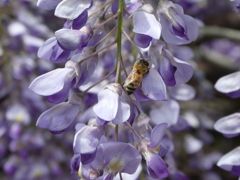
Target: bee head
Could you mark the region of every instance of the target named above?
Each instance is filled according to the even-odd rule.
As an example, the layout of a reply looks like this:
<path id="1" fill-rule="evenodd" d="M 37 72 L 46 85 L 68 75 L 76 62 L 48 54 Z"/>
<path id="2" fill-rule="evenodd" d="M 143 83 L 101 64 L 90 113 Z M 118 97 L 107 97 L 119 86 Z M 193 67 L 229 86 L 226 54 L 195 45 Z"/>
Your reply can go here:
<path id="1" fill-rule="evenodd" d="M 148 61 L 147 61 L 143 59 L 142 59 L 138 62 L 140 62 L 147 66 L 148 68 L 149 64 Z"/>

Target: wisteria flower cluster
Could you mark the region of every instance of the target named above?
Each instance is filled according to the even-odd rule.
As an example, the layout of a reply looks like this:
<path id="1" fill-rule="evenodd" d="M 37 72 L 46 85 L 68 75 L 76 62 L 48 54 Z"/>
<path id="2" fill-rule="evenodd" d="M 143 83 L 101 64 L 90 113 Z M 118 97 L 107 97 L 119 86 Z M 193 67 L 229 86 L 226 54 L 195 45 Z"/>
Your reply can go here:
<path id="1" fill-rule="evenodd" d="M 77 179 L 86 180 L 149 180 L 156 179 L 191 180 L 232 180 L 236 176 L 240 177 L 240 149 L 233 143 L 240 134 L 240 116 L 237 105 L 240 95 L 239 46 L 240 35 L 237 30 L 217 27 L 220 24 L 229 23 L 233 28 L 238 26 L 232 23 L 238 18 L 239 0 L 222 2 L 215 0 L 160 0 L 156 1 L 146 0 L 40 0 L 36 1 L 26 0 L 0 0 L 0 16 L 2 16 L 2 39 L 0 45 L 0 68 L 0 100 L 1 104 L 0 117 L 0 155 L 1 159 L 0 178 L 4 172 L 3 178 L 17 180 Z M 225 103 L 233 101 L 226 97 L 234 98 L 234 103 Z M 226 21 L 230 16 L 234 21 Z M 224 135 L 223 139 L 216 131 Z M 228 141 L 224 137 L 233 139 Z"/>
<path id="2" fill-rule="evenodd" d="M 178 89 L 187 89 L 194 92 L 193 89 L 180 85 L 189 81 L 193 74 L 193 68 L 189 63 L 174 56 L 165 44 L 180 45 L 187 44 L 195 40 L 198 35 L 198 22 L 193 18 L 185 14 L 181 6 L 170 1 L 164 0 L 159 1 L 155 11 L 152 4 L 141 1 L 127 1 L 121 0 L 99 1 L 64 0 L 52 1 L 38 0 L 37 5 L 41 8 L 54 11 L 55 16 L 66 20 L 63 28 L 55 32 L 55 36 L 45 41 L 38 51 L 38 57 L 53 63 L 65 63 L 65 67 L 53 70 L 42 75 L 33 80 L 29 88 L 36 93 L 45 97 L 49 102 L 57 105 L 42 113 L 37 122 L 38 127 L 47 129 L 54 133 L 58 134 L 68 130 L 74 125 L 74 121 L 80 112 L 83 113 L 86 94 L 104 80 L 107 85 L 97 93 L 98 102 L 91 107 L 90 119 L 87 124 L 78 123 L 75 128 L 76 132 L 73 145 L 74 155 L 71 162 L 72 173 L 77 173 L 81 179 L 102 179 L 109 180 L 119 175 L 122 180 L 122 174 L 134 174 L 142 162 L 142 155 L 145 160 L 148 175 L 153 178 L 164 178 L 169 176 L 168 166 L 161 157 L 171 151 L 166 142 L 162 141 L 166 128 L 177 123 L 179 111 L 176 111 L 175 117 L 169 121 L 163 121 L 161 117 L 156 117 L 156 113 L 152 116 L 156 125 L 153 129 L 150 124 L 151 119 L 141 107 L 140 101 L 166 101 L 168 97 L 167 87 L 177 87 L 171 93 L 173 97 L 178 95 Z M 101 71 L 100 77 L 106 73 L 105 67 L 110 71 L 106 76 L 96 82 L 92 75 Z M 135 63 L 140 65 L 134 65 L 130 76 L 127 68 Z M 128 95 L 127 90 L 133 91 L 133 95 Z M 176 101 L 170 100 L 174 103 L 178 106 Z M 162 37 L 165 43 L 160 38 Z M 87 89 L 83 90 L 88 85 Z"/>

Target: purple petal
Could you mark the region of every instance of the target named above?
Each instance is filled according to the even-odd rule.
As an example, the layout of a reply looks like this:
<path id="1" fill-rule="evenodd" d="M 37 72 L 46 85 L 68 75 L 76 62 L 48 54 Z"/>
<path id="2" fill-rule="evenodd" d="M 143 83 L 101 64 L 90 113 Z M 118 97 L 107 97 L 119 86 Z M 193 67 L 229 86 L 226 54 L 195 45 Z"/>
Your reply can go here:
<path id="1" fill-rule="evenodd" d="M 36 93 L 40 95 L 47 96 L 55 94 L 59 92 L 63 89 L 65 84 L 65 80 L 68 75 L 74 69 L 66 68 L 59 68 L 42 75 L 38 77 L 30 84 L 29 88 Z"/>
<path id="2" fill-rule="evenodd" d="M 75 134 L 74 141 L 73 145 L 74 153 L 79 154 L 88 154 L 93 153 L 95 152 L 100 140 L 102 133 L 99 127 L 93 126 L 86 126 L 81 129 Z"/>
<path id="3" fill-rule="evenodd" d="M 158 153 L 160 156 L 161 157 L 165 156 L 169 151 L 169 150 L 165 145 L 165 144 L 161 142 L 160 145 L 160 149 Z"/>
<path id="4" fill-rule="evenodd" d="M 168 177 L 168 170 L 166 165 L 164 161 L 163 161 L 161 157 L 156 154 L 151 153 L 151 155 L 149 152 L 149 156 L 146 158 L 147 162 L 147 170 L 149 175 L 153 178 L 164 178 Z"/>
<path id="5" fill-rule="evenodd" d="M 197 39 L 198 33 L 199 28 L 196 20 L 190 16 L 183 14 L 183 11 L 181 6 L 177 4 L 174 4 L 175 8 L 173 9 L 175 10 L 177 14 L 175 16 L 177 15 L 183 21 L 184 25 L 185 26 L 181 25 L 183 23 L 179 21 L 176 22 L 184 28 L 186 35 L 185 33 L 186 38 L 179 37 L 177 33 L 176 35 L 176 31 L 174 32 L 173 33 L 172 28 L 173 22 L 172 22 L 164 15 L 160 15 L 160 22 L 162 25 L 162 34 L 163 38 L 166 42 L 170 44 L 174 44 L 178 45 L 187 44 Z"/>
<path id="6" fill-rule="evenodd" d="M 233 174 L 237 176 L 240 176 L 240 165 L 238 166 L 233 166 L 231 172 Z"/>
<path id="7" fill-rule="evenodd" d="M 222 77 L 216 82 L 215 86 L 216 90 L 218 90 L 220 92 L 225 93 L 229 93 L 234 92 L 240 90 L 240 71 L 238 71 L 236 72 Z"/>
<path id="8" fill-rule="evenodd" d="M 137 33 L 138 34 L 142 34 L 147 35 L 153 38 L 158 40 L 160 38 L 161 32 L 161 26 L 159 22 L 158 22 L 153 14 L 148 13 L 144 11 L 138 11 L 134 13 L 133 18 L 133 23 L 134 27 L 133 32 Z"/>
<path id="9" fill-rule="evenodd" d="M 90 7 L 92 4 L 92 0 L 64 0 L 60 3 L 59 3 L 55 11 L 55 16 L 59 16 L 58 17 L 72 20 L 77 18 L 84 10 L 90 8 Z"/>
<path id="10" fill-rule="evenodd" d="M 57 31 L 56 30 L 55 35 L 59 44 L 63 49 L 71 51 L 76 49 L 89 38 L 89 34 L 88 33 L 77 30 L 69 29 L 61 29 Z"/>
<path id="11" fill-rule="evenodd" d="M 53 37 L 51 38 L 46 40 L 43 45 L 39 48 L 38 53 L 38 57 L 44 60 L 49 61 L 50 61 L 50 58 L 52 53 L 52 49 L 57 43 L 57 41 L 55 37 Z"/>
<path id="12" fill-rule="evenodd" d="M 141 2 L 133 2 L 135 3 L 126 4 L 126 10 L 131 14 L 137 10 L 142 4 Z M 126 0 L 125 3 L 127 3 Z"/>
<path id="13" fill-rule="evenodd" d="M 163 123 L 161 124 L 157 124 L 159 125 L 155 126 L 151 133 L 151 137 L 150 140 L 151 144 L 147 145 L 150 147 L 155 148 L 159 145 L 161 140 L 162 140 L 162 136 L 163 137 L 168 124 L 167 123 Z"/>
<path id="14" fill-rule="evenodd" d="M 80 159 L 81 161 L 80 157 L 81 158 L 80 154 L 74 154 L 74 155 L 71 159 L 70 168 L 71 166 L 71 174 L 76 174 L 78 172 L 80 165 Z"/>
<path id="15" fill-rule="evenodd" d="M 217 121 L 214 126 L 214 129 L 223 134 L 228 135 L 238 135 L 240 132 L 240 113 L 236 113 L 232 114 L 228 116 L 222 118 Z"/>
<path id="16" fill-rule="evenodd" d="M 88 154 L 81 154 L 81 161 L 83 165 L 89 164 L 90 163 L 95 159 L 96 155 L 96 150 L 95 152 Z"/>
<path id="17" fill-rule="evenodd" d="M 46 97 L 48 101 L 48 102 L 57 104 L 62 102 L 66 100 L 68 98 L 70 86 L 70 83 L 65 83 L 64 86 L 64 88 L 60 91 L 57 93 Z"/>
<path id="18" fill-rule="evenodd" d="M 38 0 L 37 5 L 39 7 L 46 10 L 52 10 L 56 8 L 57 6 L 62 0 Z"/>
<path id="19" fill-rule="evenodd" d="M 178 119 L 180 108 L 178 103 L 176 102 L 178 101 L 172 100 L 170 98 L 170 100 L 163 102 L 160 103 L 160 106 L 155 107 L 157 108 L 152 108 L 151 112 L 150 110 L 150 115 L 151 119 L 154 124 L 167 123 L 168 123 L 168 127 L 169 126 L 176 124 Z"/>
<path id="20" fill-rule="evenodd" d="M 170 59 L 166 56 L 163 55 L 160 59 L 159 62 L 158 66 L 158 70 L 162 77 L 164 81 L 167 86 L 173 86 L 177 83 L 176 82 L 174 74 L 176 70 L 176 66 L 175 68 L 171 63 Z"/>
<path id="21" fill-rule="evenodd" d="M 191 86 L 186 84 L 181 84 L 171 87 L 169 87 L 169 93 L 170 97 L 176 100 L 183 101 L 188 101 L 194 98 L 196 94 L 196 93 L 195 89 Z"/>
<path id="22" fill-rule="evenodd" d="M 50 61 L 54 63 L 67 62 L 68 58 L 70 57 L 72 52 L 70 51 L 64 50 L 60 47 L 58 43 L 52 48 L 51 49 L 52 51 L 51 52 L 50 59 L 49 60 L 47 59 L 45 60 Z"/>
<path id="23" fill-rule="evenodd" d="M 88 42 L 87 46 L 88 46 L 92 47 L 96 45 L 96 43 L 98 43 L 104 36 L 105 38 L 106 33 L 104 29 L 105 28 L 101 28 L 101 27 L 95 30 L 93 35 L 92 37 Z M 105 44 L 103 42 L 101 43 L 97 46 L 97 50 L 103 46 L 101 45 Z M 109 56 L 109 51 L 108 54 Z"/>
<path id="24" fill-rule="evenodd" d="M 109 142 L 101 145 L 101 147 L 103 150 L 104 161 L 107 166 L 114 172 L 124 172 L 129 174 L 133 174 L 136 170 L 139 165 L 142 158 L 138 151 L 137 152 L 136 148 L 129 144 L 121 142 Z"/>
<path id="25" fill-rule="evenodd" d="M 240 166 L 240 147 L 238 147 L 234 149 L 226 154 L 222 157 L 221 158 L 218 162 L 217 165 L 218 166 L 223 169 L 229 171 L 231 171 L 233 166 Z"/>
<path id="26" fill-rule="evenodd" d="M 73 20 L 72 27 L 74 29 L 78 30 L 82 28 L 86 23 L 88 19 L 88 11 L 86 10 L 84 10 L 77 18 Z"/>
<path id="27" fill-rule="evenodd" d="M 176 67 L 177 69 L 174 75 L 175 76 L 176 84 L 180 84 L 185 83 L 188 81 L 189 81 L 193 74 L 193 67 L 189 64 L 186 62 L 176 58 L 172 56 L 171 52 L 165 49 L 163 50 L 166 52 L 167 52 L 169 58 L 171 59 L 172 65 Z"/>
<path id="28" fill-rule="evenodd" d="M 227 93 L 226 94 L 227 96 L 233 98 L 239 98 L 240 96 L 240 90 L 238 90 L 233 92 Z"/>
<path id="29" fill-rule="evenodd" d="M 140 47 L 143 48 L 147 48 L 149 45 L 152 39 L 150 36 L 141 34 L 135 34 L 134 38 L 134 42 Z"/>
<path id="30" fill-rule="evenodd" d="M 146 102 L 151 100 L 151 99 L 147 97 L 149 96 L 145 96 L 142 91 L 139 90 L 139 88 L 137 88 L 134 93 L 135 94 L 133 94 L 135 98 L 139 101 L 141 101 Z"/>
<path id="31" fill-rule="evenodd" d="M 119 102 L 119 95 L 116 93 L 108 89 L 107 89 L 100 91 L 98 94 L 98 102 L 93 108 L 93 110 L 97 116 L 106 121 L 110 121 L 114 119 L 116 119 L 115 118 L 117 114 Z"/>
<path id="32" fill-rule="evenodd" d="M 48 129 L 51 131 L 62 131 L 69 127 L 76 117 L 79 111 L 79 106 L 67 102 L 63 102 L 63 103 L 57 105 L 53 107 L 41 114 L 37 121 L 37 123 L 36 125 L 41 128 Z"/>
<path id="33" fill-rule="evenodd" d="M 142 84 L 142 89 L 144 93 L 145 94 L 146 94 L 148 98 L 159 101 L 166 100 L 167 98 L 166 87 L 162 78 L 157 71 L 157 70 L 152 68 L 147 75 L 143 77 Z"/>
<path id="34" fill-rule="evenodd" d="M 112 122 L 115 124 L 121 124 L 128 120 L 130 116 L 130 108 L 129 104 L 126 103 L 121 100 L 120 100 L 118 105 L 118 109 L 117 114 L 115 118 Z"/>

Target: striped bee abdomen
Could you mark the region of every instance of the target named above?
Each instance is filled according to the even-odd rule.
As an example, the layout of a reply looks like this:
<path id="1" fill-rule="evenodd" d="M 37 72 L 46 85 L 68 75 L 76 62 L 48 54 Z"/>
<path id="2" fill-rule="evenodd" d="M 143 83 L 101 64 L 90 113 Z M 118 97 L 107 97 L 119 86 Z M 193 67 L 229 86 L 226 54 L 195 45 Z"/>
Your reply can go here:
<path id="1" fill-rule="evenodd" d="M 136 90 L 136 88 L 134 84 L 133 83 L 129 83 L 126 87 L 127 94 L 130 95 Z"/>

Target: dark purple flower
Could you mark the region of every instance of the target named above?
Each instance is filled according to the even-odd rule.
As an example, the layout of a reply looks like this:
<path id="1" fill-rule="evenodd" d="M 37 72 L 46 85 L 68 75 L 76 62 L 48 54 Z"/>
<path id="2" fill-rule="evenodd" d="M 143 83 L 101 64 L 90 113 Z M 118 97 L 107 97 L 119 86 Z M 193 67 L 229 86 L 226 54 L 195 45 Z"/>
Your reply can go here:
<path id="1" fill-rule="evenodd" d="M 166 49 L 164 43 L 159 41 L 158 43 L 151 47 L 150 51 L 152 60 L 153 62 L 156 66 L 156 68 L 161 75 L 164 81 L 167 86 L 173 86 L 177 84 L 181 84 L 186 82 L 189 81 L 193 74 L 193 70 L 192 66 L 188 63 L 177 58 L 173 56 L 171 52 Z"/>
<path id="2" fill-rule="evenodd" d="M 162 34 L 163 38 L 167 43 L 172 44 L 180 45 L 183 44 L 187 44 L 197 39 L 198 34 L 198 30 L 199 28 L 196 20 L 190 16 L 186 15 L 183 13 L 183 9 L 180 5 L 172 3 L 173 2 L 169 1 L 163 0 L 165 1 L 160 1 L 157 13 L 159 15 L 161 26 L 162 24 Z"/>
<path id="3" fill-rule="evenodd" d="M 149 175 L 153 178 L 164 178 L 168 177 L 168 169 L 166 164 L 159 155 L 160 151 L 159 151 L 162 147 L 161 141 L 163 137 L 165 130 L 167 127 L 167 123 L 163 123 L 158 125 L 152 130 L 150 137 L 147 137 L 140 142 L 138 146 L 139 148 L 140 153 L 144 156 L 147 164 L 147 170 Z"/>

